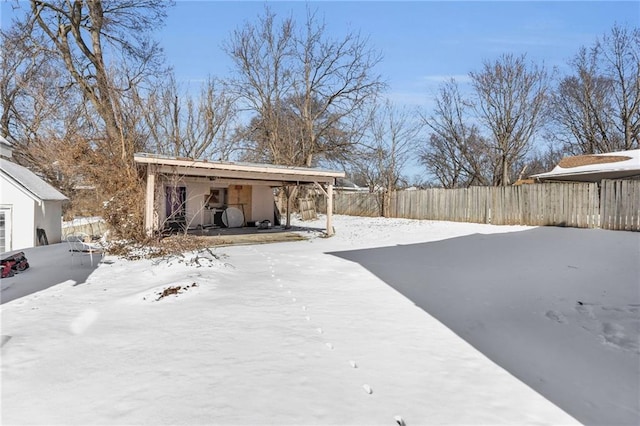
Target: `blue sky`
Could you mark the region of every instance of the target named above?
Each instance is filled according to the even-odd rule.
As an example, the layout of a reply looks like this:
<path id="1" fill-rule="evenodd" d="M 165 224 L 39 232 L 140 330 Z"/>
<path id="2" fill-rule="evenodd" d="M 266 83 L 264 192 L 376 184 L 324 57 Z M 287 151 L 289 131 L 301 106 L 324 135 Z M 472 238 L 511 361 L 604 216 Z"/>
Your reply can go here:
<path id="1" fill-rule="evenodd" d="M 625 26 L 640 26 L 640 0 L 630 1 L 419 1 L 266 1 L 279 16 L 293 16 L 302 24 L 307 4 L 326 20 L 329 37 L 341 38 L 348 32 L 358 32 L 368 37 L 370 46 L 380 51 L 384 58 L 376 70 L 389 84 L 388 96 L 398 104 L 428 105 L 440 82 L 453 76 L 464 84 L 470 71 L 478 70 L 484 60 L 494 59 L 503 53 L 526 54 L 531 60 L 561 69 L 580 47 L 590 45 L 616 23 Z M 220 47 L 232 32 L 247 22 L 254 22 L 264 10 L 265 1 L 251 1 L 177 0 L 175 7 L 170 9 L 165 25 L 157 35 L 165 50 L 168 63 L 174 67 L 178 81 L 195 86 L 209 76 L 224 77 L 232 72 L 230 60 Z M 3 29 L 10 22 L 14 0 L 1 0 Z"/>
<path id="2" fill-rule="evenodd" d="M 479 70 L 485 60 L 492 60 L 505 53 L 526 54 L 530 60 L 563 70 L 580 47 L 591 45 L 615 24 L 631 27 L 640 27 L 640 0 L 623 2 L 609 1 L 330 1 L 295 2 L 269 1 L 269 6 L 279 16 L 293 16 L 302 25 L 307 5 L 325 19 L 329 36 L 340 39 L 349 32 L 358 32 L 369 38 L 370 47 L 380 50 L 383 58 L 376 71 L 389 83 L 387 97 L 399 106 L 420 107 L 428 111 L 433 104 L 434 95 L 443 81 L 455 76 L 464 93 L 469 72 Z M 178 81 L 198 83 L 209 75 L 223 77 L 232 73 L 231 62 L 221 48 L 233 30 L 239 28 L 246 22 L 255 22 L 264 9 L 265 2 L 239 1 L 178 1 L 159 34 L 169 62 L 173 65 Z M 424 169 L 414 161 L 407 165 L 405 172 L 409 177 L 424 174 Z"/>
<path id="3" fill-rule="evenodd" d="M 453 76 L 461 83 L 468 81 L 468 72 L 479 70 L 484 60 L 492 60 L 505 53 L 526 54 L 530 60 L 563 70 L 581 46 L 590 46 L 615 24 L 630 27 L 640 27 L 640 0 L 630 1 L 317 1 L 267 1 L 273 11 L 280 16 L 292 16 L 303 24 L 307 5 L 325 19 L 329 36 L 340 39 L 349 32 L 358 32 L 369 38 L 370 47 L 380 50 L 384 58 L 376 70 L 389 84 L 387 96 L 398 105 L 419 106 L 428 110 L 440 83 Z M 193 89 L 209 76 L 224 77 L 232 73 L 231 62 L 221 47 L 233 31 L 247 22 L 255 22 L 264 9 L 265 1 L 250 1 L 177 0 L 175 7 L 170 9 L 165 25 L 156 35 L 164 48 L 168 63 L 173 66 L 178 82 Z M 2 27 L 10 23 L 13 0 L 1 0 Z M 412 174 L 420 172 L 419 167 L 413 166 Z"/>
<path id="4" fill-rule="evenodd" d="M 589 46 L 616 23 L 625 26 L 640 26 L 640 1 L 617 2 L 613 1 L 395 1 L 355 1 L 267 2 L 279 16 L 294 16 L 302 24 L 307 4 L 326 20 L 328 35 L 339 38 L 350 32 L 358 32 L 369 37 L 370 47 L 380 50 L 384 58 L 377 70 L 389 84 L 388 96 L 398 104 L 426 105 L 441 82 L 451 76 L 464 83 L 469 72 L 480 68 L 484 60 L 494 59 L 503 53 L 526 54 L 531 60 L 561 69 L 581 46 Z M 178 1 L 174 9 L 170 10 L 166 25 L 159 34 L 168 59 L 173 66 L 180 81 L 199 81 L 210 75 L 223 77 L 231 72 L 231 63 L 220 47 L 232 31 L 247 22 L 255 22 L 257 16 L 263 12 L 265 2 L 239 1 Z"/>

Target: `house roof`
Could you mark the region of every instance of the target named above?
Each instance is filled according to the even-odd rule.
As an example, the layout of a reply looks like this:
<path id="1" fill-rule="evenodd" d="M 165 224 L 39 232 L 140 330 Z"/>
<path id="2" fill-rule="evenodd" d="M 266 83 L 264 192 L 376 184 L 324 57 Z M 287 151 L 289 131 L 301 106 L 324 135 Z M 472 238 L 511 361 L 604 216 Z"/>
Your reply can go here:
<path id="1" fill-rule="evenodd" d="M 12 147 L 12 145 L 4 136 L 0 135 L 0 144 L 5 145 Z"/>
<path id="2" fill-rule="evenodd" d="M 13 146 L 9 141 L 2 136 L 0 134 L 0 156 L 9 158 L 12 156 Z"/>
<path id="3" fill-rule="evenodd" d="M 28 169 L 11 161 L 0 158 L 0 172 L 19 186 L 35 198 L 44 201 L 66 201 L 68 198 Z"/>
<path id="4" fill-rule="evenodd" d="M 549 172 L 533 175 L 530 177 L 541 181 L 572 181 L 597 182 L 603 179 L 617 179 L 635 177 L 640 176 L 640 149 L 635 150 L 621 151 L 602 154 L 585 155 L 565 158 L 552 170 Z"/>
<path id="5" fill-rule="evenodd" d="M 173 157 L 144 153 L 135 153 L 134 161 L 140 164 L 153 165 L 158 173 L 175 173 L 187 176 L 202 176 L 216 181 L 237 183 L 241 181 L 248 183 L 272 185 L 322 182 L 334 184 L 336 178 L 341 178 L 345 176 L 345 172 L 315 168 L 294 167 L 266 164 L 235 162 L 212 161 Z"/>
<path id="6" fill-rule="evenodd" d="M 364 192 L 368 192 L 370 188 L 366 187 L 361 187 L 359 186 L 349 179 L 345 178 L 336 178 L 336 188 L 343 191 Z"/>

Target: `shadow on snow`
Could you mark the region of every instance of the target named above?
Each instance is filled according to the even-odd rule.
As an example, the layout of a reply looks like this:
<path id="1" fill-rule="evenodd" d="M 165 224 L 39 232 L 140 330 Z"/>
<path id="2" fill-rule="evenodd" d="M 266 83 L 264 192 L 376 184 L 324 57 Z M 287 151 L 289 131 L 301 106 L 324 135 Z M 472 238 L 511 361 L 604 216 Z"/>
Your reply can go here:
<path id="1" fill-rule="evenodd" d="M 495 362 L 581 422 L 587 424 L 636 424 L 640 414 L 638 330 L 640 326 L 640 233 L 548 227 L 513 233 L 479 234 L 427 243 L 329 253 L 335 256 L 361 264 Z"/>

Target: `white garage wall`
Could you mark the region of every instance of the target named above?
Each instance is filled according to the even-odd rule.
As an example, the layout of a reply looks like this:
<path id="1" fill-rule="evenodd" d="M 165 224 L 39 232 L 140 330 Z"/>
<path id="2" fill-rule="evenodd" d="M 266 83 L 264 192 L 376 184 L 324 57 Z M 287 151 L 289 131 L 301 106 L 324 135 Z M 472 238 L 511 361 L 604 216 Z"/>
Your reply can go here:
<path id="1" fill-rule="evenodd" d="M 5 205 L 10 205 L 12 208 L 12 215 L 11 219 L 12 227 L 11 233 L 12 246 L 9 250 L 18 250 L 35 246 L 35 229 L 34 225 L 35 207 L 35 200 L 27 194 L 4 176 L 0 175 L 0 204 Z"/>
<path id="2" fill-rule="evenodd" d="M 269 220 L 274 225 L 274 200 L 273 189 L 268 186 L 252 186 L 252 220 L 256 221 Z"/>
<path id="3" fill-rule="evenodd" d="M 210 224 L 211 220 L 211 211 L 204 209 L 205 196 L 209 195 L 211 189 L 223 189 L 227 186 L 212 186 L 210 181 L 203 179 L 191 179 L 187 178 L 176 183 L 164 181 L 158 182 L 158 186 L 155 195 L 156 199 L 155 203 L 158 214 L 159 225 L 162 227 L 166 218 L 166 186 L 175 186 L 179 187 L 183 185 L 186 189 L 186 219 L 188 227 Z"/>
<path id="4" fill-rule="evenodd" d="M 46 201 L 39 204 L 35 203 L 35 229 L 39 228 L 44 229 L 49 243 L 52 244 L 61 242 L 61 236 L 62 232 L 61 228 L 62 216 L 62 201 Z M 36 244 L 37 246 L 38 243 L 36 234 Z"/>
<path id="5" fill-rule="evenodd" d="M 209 194 L 211 185 L 209 182 L 187 181 L 186 186 L 186 215 L 187 225 L 190 227 L 205 224 L 204 217 L 205 213 L 204 206 L 205 195 Z"/>
<path id="6" fill-rule="evenodd" d="M 188 227 L 194 227 L 200 225 L 205 225 L 210 223 L 210 212 L 204 208 L 205 196 L 209 195 L 211 189 L 223 189 L 227 186 L 214 186 L 208 180 L 192 179 L 187 178 L 177 183 L 176 186 L 186 186 L 186 218 Z M 267 186 L 252 186 L 251 197 L 251 220 L 256 221 L 268 220 L 274 223 L 274 199 L 272 187 Z M 158 209 L 159 223 L 161 227 L 166 217 L 166 202 L 165 187 L 169 184 L 165 181 L 159 181 L 156 193 L 156 205 Z"/>

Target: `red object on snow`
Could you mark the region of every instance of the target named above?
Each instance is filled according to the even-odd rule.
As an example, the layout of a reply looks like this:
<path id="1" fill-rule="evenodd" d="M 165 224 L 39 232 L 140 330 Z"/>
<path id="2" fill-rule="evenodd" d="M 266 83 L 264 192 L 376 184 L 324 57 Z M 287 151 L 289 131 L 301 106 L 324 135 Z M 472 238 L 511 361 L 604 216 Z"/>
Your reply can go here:
<path id="1" fill-rule="evenodd" d="M 17 272 L 21 272 L 29 268 L 29 264 L 23 252 L 19 252 L 2 259 L 1 260 L 1 278 L 9 277 L 13 276 Z"/>

